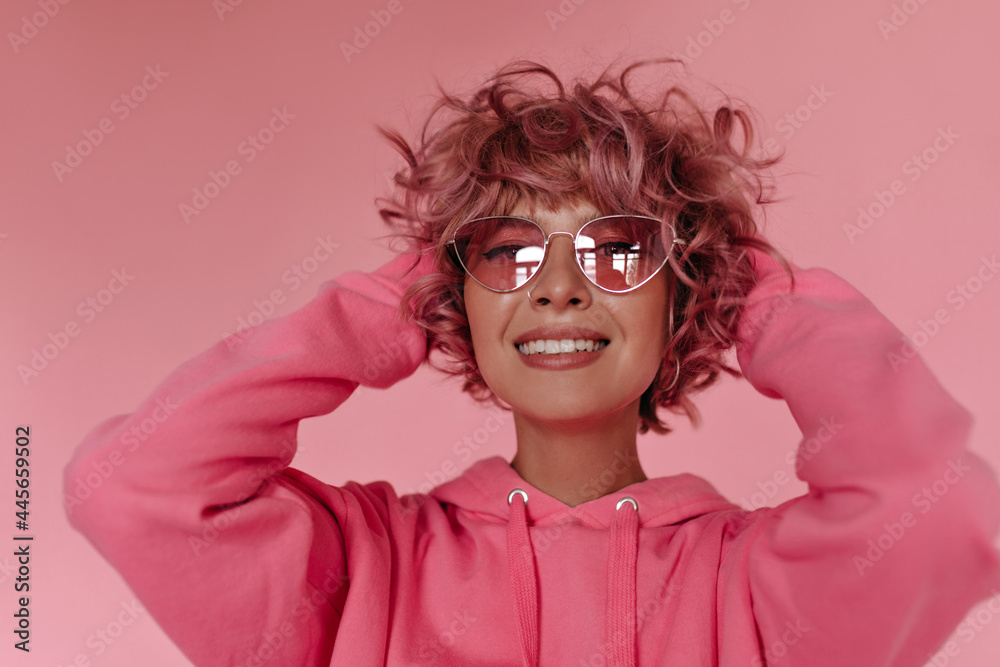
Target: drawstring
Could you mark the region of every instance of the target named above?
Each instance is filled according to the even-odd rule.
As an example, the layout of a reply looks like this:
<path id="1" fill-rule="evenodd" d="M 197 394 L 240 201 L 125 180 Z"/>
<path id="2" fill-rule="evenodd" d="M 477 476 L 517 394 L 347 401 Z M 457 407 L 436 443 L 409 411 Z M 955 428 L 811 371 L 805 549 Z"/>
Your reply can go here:
<path id="1" fill-rule="evenodd" d="M 516 489 L 509 494 L 508 500 L 511 510 L 507 536 L 509 565 L 512 591 L 515 602 L 516 617 L 522 660 L 526 667 L 537 667 L 538 659 L 538 606 L 537 575 L 535 570 L 534 555 L 528 535 L 525 510 L 527 495 L 522 489 Z M 518 495 L 523 499 L 518 502 L 511 502 L 514 495 Z"/>
<path id="2" fill-rule="evenodd" d="M 638 523 L 638 509 L 636 501 L 629 497 L 622 497 L 617 504 L 615 517 L 611 530 L 611 546 L 608 568 L 608 589 L 606 613 L 606 635 L 609 665 L 613 667 L 636 667 L 636 574 Z M 511 588 L 513 595 L 521 656 L 524 667 L 538 667 L 538 591 L 533 549 L 528 534 L 526 513 L 527 493 L 521 489 L 514 489 L 508 496 L 510 511 L 507 538 Z"/>
<path id="3" fill-rule="evenodd" d="M 609 664 L 618 667 L 636 667 L 635 646 L 636 616 L 636 576 L 638 509 L 636 501 L 629 497 L 624 497 L 617 503 L 615 518 L 611 532 L 612 545 L 608 573 L 608 597 L 606 621 L 609 646 L 611 654 Z M 623 504 L 631 504 L 633 509 L 622 509 Z"/>

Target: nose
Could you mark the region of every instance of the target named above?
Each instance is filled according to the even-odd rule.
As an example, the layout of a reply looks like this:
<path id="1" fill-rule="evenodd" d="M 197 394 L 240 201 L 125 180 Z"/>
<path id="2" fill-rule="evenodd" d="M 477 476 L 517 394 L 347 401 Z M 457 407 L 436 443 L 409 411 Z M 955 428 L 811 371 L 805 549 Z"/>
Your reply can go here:
<path id="1" fill-rule="evenodd" d="M 527 288 L 533 301 L 544 304 L 551 303 L 561 306 L 569 304 L 589 304 L 591 297 L 589 280 L 583 273 L 576 259 L 575 236 L 568 232 L 554 232 L 549 235 L 547 254 L 542 265 Z M 567 237 L 562 239 L 553 238 L 559 236 Z"/>

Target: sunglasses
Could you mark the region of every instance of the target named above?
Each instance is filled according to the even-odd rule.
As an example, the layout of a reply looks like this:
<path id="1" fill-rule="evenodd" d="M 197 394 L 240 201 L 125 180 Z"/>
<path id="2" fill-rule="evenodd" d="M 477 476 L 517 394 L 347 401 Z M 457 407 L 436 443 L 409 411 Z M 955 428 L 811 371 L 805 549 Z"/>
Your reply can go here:
<path id="1" fill-rule="evenodd" d="M 452 247 L 459 262 L 468 274 L 486 288 L 496 292 L 510 292 L 526 284 L 540 269 L 548 255 L 551 237 L 562 234 L 573 238 L 577 263 L 582 272 L 595 286 L 613 293 L 625 293 L 640 287 L 663 267 L 674 245 L 684 245 L 685 241 L 677 238 L 673 226 L 656 218 L 632 215 L 610 215 L 589 221 L 574 235 L 568 232 L 554 232 L 546 236 L 541 227 L 530 219 L 513 216 L 495 216 L 473 219 L 460 224 L 447 244 Z M 665 237 L 664 226 L 670 233 Z"/>

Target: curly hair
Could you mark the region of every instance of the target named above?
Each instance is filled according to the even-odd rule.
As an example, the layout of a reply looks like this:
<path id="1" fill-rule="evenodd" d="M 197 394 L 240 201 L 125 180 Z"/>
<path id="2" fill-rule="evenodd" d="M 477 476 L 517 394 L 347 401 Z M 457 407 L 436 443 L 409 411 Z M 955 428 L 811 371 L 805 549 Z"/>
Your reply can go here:
<path id="1" fill-rule="evenodd" d="M 686 243 L 680 256 L 670 252 L 671 277 L 665 318 L 673 337 L 653 383 L 640 398 L 638 433 L 672 431 L 657 415 L 658 406 L 688 417 L 696 428 L 702 419 L 690 396 L 714 384 L 723 370 L 735 378 L 743 375 L 726 364 L 722 355 L 734 345 L 740 309 L 756 280 L 747 249 L 756 248 L 771 255 L 791 274 L 789 263 L 758 233 L 750 202 L 760 205 L 775 202 L 765 184 L 764 175 L 782 156 L 752 159 L 753 129 L 749 114 L 735 105 L 721 105 L 711 118 L 680 85 L 670 86 L 655 103 L 641 101 L 627 88 L 630 71 L 644 65 L 680 62 L 670 57 L 635 61 L 614 77 L 610 65 L 591 82 L 575 80 L 569 92 L 554 72 L 540 63 L 517 59 L 503 66 L 466 100 L 448 93 L 436 82 L 441 95 L 427 117 L 415 151 L 399 133 L 375 126 L 408 163 L 392 176 L 397 189 L 391 198 L 375 198 L 381 218 L 408 246 L 408 252 L 434 252 L 438 273 L 420 277 L 404 292 L 399 315 L 414 321 L 428 333 L 428 352 L 440 351 L 449 361 L 428 364 L 446 374 L 465 377 L 462 389 L 479 402 L 489 401 L 507 410 L 484 381 L 477 365 L 464 300 L 465 272 L 446 245 L 454 229 L 465 220 L 492 215 L 508 215 L 520 202 L 555 210 L 562 204 L 589 201 L 603 211 L 652 216 L 672 225 Z M 547 94 L 528 85 L 536 77 L 547 77 L 556 88 Z M 431 124 L 442 110 L 451 112 L 445 123 L 431 132 Z M 744 133 L 742 150 L 733 147 L 737 122 Z"/>

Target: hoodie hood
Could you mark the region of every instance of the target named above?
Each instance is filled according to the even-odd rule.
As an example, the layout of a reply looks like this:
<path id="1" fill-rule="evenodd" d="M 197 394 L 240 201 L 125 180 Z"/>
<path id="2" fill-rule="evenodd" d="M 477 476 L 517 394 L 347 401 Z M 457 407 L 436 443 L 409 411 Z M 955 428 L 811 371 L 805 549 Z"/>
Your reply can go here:
<path id="1" fill-rule="evenodd" d="M 639 528 L 671 525 L 711 512 L 740 508 L 721 496 L 706 480 L 688 473 L 645 480 L 572 507 L 532 486 L 522 478 L 503 457 L 494 456 L 477 461 L 460 476 L 433 489 L 429 495 L 441 503 L 452 505 L 475 514 L 482 520 L 506 524 L 510 585 L 523 665 L 529 667 L 538 666 L 538 584 L 533 547 L 528 528 L 575 522 L 591 528 L 609 529 L 610 550 L 608 564 L 606 623 L 607 638 L 612 647 L 611 664 L 635 667 L 636 661 L 636 567 Z M 596 479 L 590 486 L 598 493 Z"/>
<path id="2" fill-rule="evenodd" d="M 623 497 L 632 497 L 639 506 L 639 527 L 650 527 L 671 525 L 711 512 L 741 508 L 723 497 L 707 480 L 689 473 L 649 479 L 629 485 L 617 491 L 572 507 L 532 486 L 500 455 L 478 460 L 461 475 L 431 490 L 429 495 L 437 500 L 478 514 L 482 520 L 508 523 L 510 516 L 509 494 L 518 487 L 526 492 L 530 501 L 526 505 L 526 517 L 529 525 L 545 526 L 565 522 L 567 513 L 589 528 L 608 528 L 614 523 L 617 502 Z"/>

